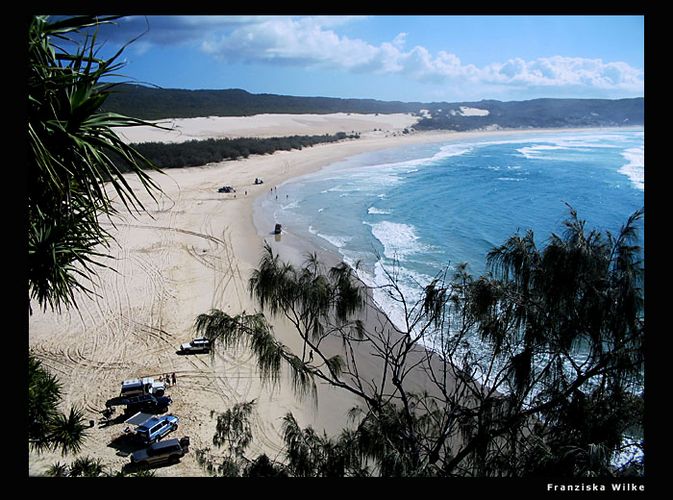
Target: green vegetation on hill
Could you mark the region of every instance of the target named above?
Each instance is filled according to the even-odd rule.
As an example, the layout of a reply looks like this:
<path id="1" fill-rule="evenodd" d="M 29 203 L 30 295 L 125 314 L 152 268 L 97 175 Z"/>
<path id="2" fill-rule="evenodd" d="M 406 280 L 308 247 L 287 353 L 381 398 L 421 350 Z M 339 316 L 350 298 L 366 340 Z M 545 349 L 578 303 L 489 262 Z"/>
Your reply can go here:
<path id="1" fill-rule="evenodd" d="M 194 140 L 181 143 L 158 143 L 154 142 L 134 144 L 133 148 L 161 169 L 186 167 L 204 165 L 208 163 L 242 158 L 246 158 L 252 154 L 260 155 L 273 153 L 278 150 L 288 151 L 294 149 L 300 149 L 322 143 L 334 142 L 349 138 L 357 138 L 357 135 L 348 135 L 342 131 L 334 135 L 273 137 L 269 138 L 246 138 Z M 120 160 L 119 168 L 123 171 L 128 167 Z"/>
<path id="2" fill-rule="evenodd" d="M 311 114 L 346 113 L 381 114 L 398 113 L 411 113 L 423 117 L 415 128 L 422 129 L 472 130 L 488 127 L 514 128 L 581 127 L 640 125 L 644 124 L 644 98 L 611 100 L 607 99 L 540 99 L 505 102 L 490 100 L 457 103 L 439 102 L 426 103 L 416 102 L 382 101 L 371 99 L 346 99 L 323 97 L 305 97 L 269 94 L 253 94 L 241 89 L 207 90 L 163 89 L 126 84 L 119 84 L 105 102 L 105 110 L 132 114 L 140 118 L 154 120 L 169 118 L 183 118 L 209 116 L 245 116 L 267 113 Z M 460 110 L 461 106 L 488 111 L 487 116 L 463 116 Z"/>
<path id="3" fill-rule="evenodd" d="M 432 112 L 432 118 L 422 118 L 415 127 L 419 129 L 432 129 L 469 130 L 496 125 L 503 128 L 544 128 L 643 125 L 644 121 L 644 98 L 614 100 L 600 99 L 537 99 L 526 101 L 505 102 L 486 100 L 476 103 L 456 103 L 444 108 L 438 108 Z M 461 106 L 488 111 L 488 116 L 464 116 L 460 111 Z"/>
<path id="4" fill-rule="evenodd" d="M 419 103 L 387 102 L 370 99 L 345 99 L 322 97 L 304 97 L 269 94 L 252 94 L 242 89 L 207 90 L 165 89 L 153 88 L 136 85 L 122 84 L 117 87 L 116 92 L 111 95 L 106 103 L 108 110 L 122 113 L 127 112 L 144 119 L 183 118 L 209 116 L 246 116 L 267 113 L 306 114 L 304 113 L 323 114 L 342 112 L 347 113 L 409 113 L 417 111 L 423 106 Z"/>

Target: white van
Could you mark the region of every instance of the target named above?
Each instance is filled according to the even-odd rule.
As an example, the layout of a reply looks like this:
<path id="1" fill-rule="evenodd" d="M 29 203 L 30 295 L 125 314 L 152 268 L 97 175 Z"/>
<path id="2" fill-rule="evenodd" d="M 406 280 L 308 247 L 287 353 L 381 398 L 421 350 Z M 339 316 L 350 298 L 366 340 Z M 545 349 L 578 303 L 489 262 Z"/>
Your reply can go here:
<path id="1" fill-rule="evenodd" d="M 130 396 L 146 394 L 151 394 L 159 397 L 164 395 L 165 389 L 164 383 L 154 381 L 154 379 L 150 377 L 145 377 L 141 379 L 130 379 L 122 381 L 120 396 L 130 397 Z"/>

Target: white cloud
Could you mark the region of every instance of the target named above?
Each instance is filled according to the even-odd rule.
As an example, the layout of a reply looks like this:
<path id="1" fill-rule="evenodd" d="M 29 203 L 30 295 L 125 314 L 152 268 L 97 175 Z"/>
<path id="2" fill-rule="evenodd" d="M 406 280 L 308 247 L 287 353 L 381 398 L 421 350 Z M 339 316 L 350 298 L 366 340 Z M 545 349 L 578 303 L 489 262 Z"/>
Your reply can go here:
<path id="1" fill-rule="evenodd" d="M 325 67 L 344 71 L 399 75 L 418 81 L 447 85 L 479 85 L 493 89 L 527 87 L 611 91 L 642 93 L 644 85 L 644 72 L 620 61 L 604 62 L 599 59 L 559 56 L 525 60 L 517 58 L 480 67 L 462 62 L 457 55 L 445 50 L 432 54 L 426 47 L 416 46 L 406 49 L 407 33 L 401 32 L 390 41 L 376 45 L 361 39 L 340 35 L 335 29 L 362 17 L 338 16 L 316 16 L 302 17 L 280 16 L 253 17 L 209 16 L 160 16 L 149 18 L 150 32 L 140 40 L 144 51 L 153 44 L 180 43 L 197 44 L 201 50 L 222 60 Z M 136 17 L 124 22 L 136 29 L 147 26 L 144 17 Z"/>
<path id="2" fill-rule="evenodd" d="M 643 71 L 632 67 L 623 62 L 611 62 L 605 63 L 599 59 L 591 59 L 572 57 L 555 56 L 547 58 L 539 58 L 532 61 L 525 61 L 521 59 L 512 59 L 503 63 L 495 63 L 488 66 L 482 71 L 482 80 L 491 83 L 528 85 L 546 87 L 590 87 L 603 90 L 612 89 L 633 92 L 642 92 L 644 83 L 644 76 Z"/>
<path id="3" fill-rule="evenodd" d="M 375 47 L 361 40 L 339 36 L 335 31 L 326 29 L 322 17 L 311 17 L 298 19 L 286 17 L 270 19 L 237 27 L 227 33 L 211 37 L 201 44 L 201 48 L 206 52 L 227 60 L 239 60 L 326 65 L 346 69 L 356 69 L 362 66 L 367 66 L 374 62 L 378 53 L 387 50 Z M 329 25 L 334 25 L 337 21 L 331 18 Z"/>
<path id="4" fill-rule="evenodd" d="M 349 21 L 348 18 L 333 19 L 328 16 L 301 18 L 280 17 L 264 19 L 260 22 L 242 23 L 229 32 L 203 42 L 202 50 L 225 59 L 323 66 L 350 71 L 368 71 L 376 73 L 400 74 L 416 80 L 439 83 L 457 80 L 501 86 L 569 87 L 567 86 L 642 92 L 644 79 L 643 72 L 622 62 L 604 62 L 597 59 L 558 56 L 527 61 L 517 58 L 479 68 L 471 64 L 463 64 L 456 54 L 440 50 L 435 56 L 425 47 L 417 46 L 405 51 L 407 33 L 399 33 L 391 42 L 374 45 L 362 40 L 339 35 L 331 28 Z"/>
<path id="5" fill-rule="evenodd" d="M 391 43 L 394 47 L 400 50 L 402 50 L 406 42 L 407 33 L 403 32 L 401 32 L 395 37 Z"/>

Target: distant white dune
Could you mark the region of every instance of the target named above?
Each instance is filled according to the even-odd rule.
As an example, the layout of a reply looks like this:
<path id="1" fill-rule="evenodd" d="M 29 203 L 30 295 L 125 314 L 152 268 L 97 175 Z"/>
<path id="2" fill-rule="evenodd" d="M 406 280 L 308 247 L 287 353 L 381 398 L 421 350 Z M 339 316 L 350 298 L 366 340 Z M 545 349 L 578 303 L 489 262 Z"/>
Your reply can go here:
<path id="1" fill-rule="evenodd" d="M 477 108 L 474 108 L 462 106 L 460 108 L 460 114 L 463 116 L 485 116 L 489 115 L 489 111 Z"/>
<path id="2" fill-rule="evenodd" d="M 333 134 L 339 132 L 369 134 L 374 134 L 374 129 L 379 134 L 398 132 L 417 123 L 418 117 L 402 113 L 382 114 L 333 113 L 335 114 L 263 114 L 250 116 L 208 117 L 160 120 L 156 123 L 171 130 L 166 130 L 150 127 L 129 127 L 117 128 L 116 131 L 125 142 L 180 142 L 213 138 L 252 137 L 264 137 L 298 135 L 312 135 Z"/>

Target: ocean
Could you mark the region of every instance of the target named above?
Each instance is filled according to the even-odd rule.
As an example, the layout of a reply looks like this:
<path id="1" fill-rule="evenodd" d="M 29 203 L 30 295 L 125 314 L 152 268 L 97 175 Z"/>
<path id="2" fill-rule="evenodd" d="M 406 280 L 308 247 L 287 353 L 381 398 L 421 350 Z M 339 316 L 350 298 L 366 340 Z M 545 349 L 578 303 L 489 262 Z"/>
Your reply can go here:
<path id="1" fill-rule="evenodd" d="M 282 224 L 284 230 L 308 242 L 309 246 L 335 253 L 351 266 L 360 261 L 359 274 L 364 283 L 379 285 L 386 283 L 386 271 L 394 271 L 405 296 L 418 297 L 423 286 L 444 269 L 465 262 L 475 277 L 485 272 L 487 252 L 518 231 L 522 234 L 532 228 L 539 249 L 553 232 L 561 235 L 571 205 L 586 222 L 588 228 L 617 233 L 630 214 L 644 206 L 644 128 L 541 131 L 463 139 L 458 136 L 449 142 L 415 145 L 356 155 L 328 166 L 313 174 L 293 179 L 277 188 L 273 195 L 261 196 L 256 208 L 265 218 Z M 381 292 L 374 295 L 377 303 L 395 323 L 402 322 L 400 306 Z M 641 222 L 641 246 L 644 227 Z"/>
<path id="2" fill-rule="evenodd" d="M 259 198 L 256 206 L 257 220 L 282 223 L 285 234 L 305 242 L 300 246 L 331 252 L 352 266 L 359 261 L 359 277 L 369 285 L 386 285 L 388 272 L 394 275 L 408 302 L 420 297 L 423 287 L 444 270 L 465 261 L 474 277 L 486 272 L 486 253 L 517 232 L 533 231 L 537 248 L 542 248 L 552 233 L 561 234 L 571 206 L 577 211 L 579 218 L 587 221 L 586 228 L 617 233 L 632 213 L 644 206 L 644 128 L 542 131 L 464 139 L 459 136 L 449 142 L 408 146 L 353 156 L 307 176 L 292 179 L 273 192 Z M 404 329 L 404 316 L 402 306 L 381 289 L 375 289 L 373 298 L 392 321 Z M 613 464 L 620 465 L 640 454 L 637 437 L 625 436 L 623 450 L 613 458 Z M 471 343 L 470 349 L 480 353 L 483 348 L 478 341 Z M 644 226 L 640 221 L 640 244 L 644 251 Z M 431 348 L 432 340 L 427 338 L 426 346 Z"/>

